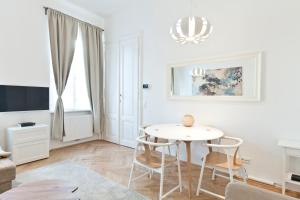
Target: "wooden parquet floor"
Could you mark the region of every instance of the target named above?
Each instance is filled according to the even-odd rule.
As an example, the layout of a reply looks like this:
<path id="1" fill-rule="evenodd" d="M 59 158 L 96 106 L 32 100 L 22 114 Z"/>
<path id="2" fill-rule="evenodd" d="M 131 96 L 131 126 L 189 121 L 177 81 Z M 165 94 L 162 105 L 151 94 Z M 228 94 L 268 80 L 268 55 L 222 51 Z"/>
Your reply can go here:
<path id="1" fill-rule="evenodd" d="M 86 166 L 113 181 L 121 184 L 127 186 L 131 164 L 132 163 L 133 149 L 114 144 L 104 141 L 95 141 L 58 149 L 52 150 L 48 159 L 41 160 L 18 166 L 17 169 L 17 174 L 54 163 L 62 161 L 70 160 L 76 163 Z M 151 179 L 144 177 L 135 181 L 132 185 L 132 189 L 154 200 L 158 199 L 159 183 L 159 174 L 155 174 Z M 223 195 L 227 181 L 222 178 L 218 178 L 214 181 L 210 180 L 211 175 L 211 171 L 207 170 L 206 169 L 205 174 L 204 186 L 209 189 Z M 182 162 L 181 167 L 183 184 L 184 188 L 182 193 L 178 192 L 174 192 L 165 199 L 172 200 L 183 200 L 188 199 L 187 186 L 186 164 Z M 200 194 L 199 196 L 195 196 L 198 178 L 200 170 L 200 166 L 193 166 L 192 170 L 193 176 L 193 200 L 215 200 L 216 198 L 206 194 Z M 165 181 L 167 189 L 177 184 L 177 178 L 176 167 L 177 166 L 166 168 L 166 177 Z M 250 180 L 249 184 L 277 192 L 280 192 L 280 189 L 273 186 L 260 183 Z M 300 194 L 293 192 L 288 192 L 289 195 L 300 198 Z M 141 170 L 137 169 L 135 175 L 141 174 Z"/>

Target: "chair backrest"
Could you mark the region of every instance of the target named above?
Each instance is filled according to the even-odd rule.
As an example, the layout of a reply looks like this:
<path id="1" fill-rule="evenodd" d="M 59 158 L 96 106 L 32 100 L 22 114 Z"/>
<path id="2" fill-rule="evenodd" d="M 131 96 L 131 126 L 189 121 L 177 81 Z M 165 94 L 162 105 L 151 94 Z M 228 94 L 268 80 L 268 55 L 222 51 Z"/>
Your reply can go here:
<path id="1" fill-rule="evenodd" d="M 147 133 L 145 133 L 145 129 L 150 126 L 152 125 L 143 125 L 139 127 L 139 136 L 143 136 Z"/>
<path id="2" fill-rule="evenodd" d="M 209 143 L 205 144 L 210 148 L 210 152 L 212 148 L 221 149 L 223 149 L 226 153 L 227 154 L 228 154 L 230 150 L 231 152 L 233 149 L 234 153 L 233 160 L 234 164 L 238 164 L 237 161 L 237 157 L 240 145 L 243 143 L 243 140 L 240 138 L 225 136 L 221 138 L 218 144 Z M 232 142 L 229 144 L 225 144 L 221 143 L 224 141 Z"/>
<path id="3" fill-rule="evenodd" d="M 154 153 L 155 149 L 162 147 L 161 155 L 164 159 L 166 147 L 176 144 L 174 142 L 162 143 L 157 143 L 149 141 L 147 141 L 147 136 L 140 136 L 136 139 L 137 143 L 137 146 L 135 152 L 135 158 L 139 152 L 139 154 L 143 154 L 145 157 L 148 164 L 152 163 L 154 158 L 152 154 Z M 142 147 L 142 149 L 138 148 L 141 147 Z"/>

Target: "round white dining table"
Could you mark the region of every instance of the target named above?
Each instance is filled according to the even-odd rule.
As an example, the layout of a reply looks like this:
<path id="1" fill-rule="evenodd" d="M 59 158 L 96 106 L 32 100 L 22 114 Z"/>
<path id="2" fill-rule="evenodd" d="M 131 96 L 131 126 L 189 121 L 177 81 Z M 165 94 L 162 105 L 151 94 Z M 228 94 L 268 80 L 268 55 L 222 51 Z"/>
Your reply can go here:
<path id="1" fill-rule="evenodd" d="M 208 141 L 220 138 L 224 136 L 224 134 L 221 130 L 214 128 L 206 126 L 199 125 L 195 125 L 191 127 L 186 127 L 181 124 L 155 124 L 150 126 L 149 126 L 145 129 L 145 133 L 156 138 L 159 138 L 173 140 L 183 141 L 186 145 L 187 160 L 188 178 L 189 185 L 188 189 L 189 199 L 191 199 L 192 188 L 191 161 L 191 142 L 194 141 Z"/>

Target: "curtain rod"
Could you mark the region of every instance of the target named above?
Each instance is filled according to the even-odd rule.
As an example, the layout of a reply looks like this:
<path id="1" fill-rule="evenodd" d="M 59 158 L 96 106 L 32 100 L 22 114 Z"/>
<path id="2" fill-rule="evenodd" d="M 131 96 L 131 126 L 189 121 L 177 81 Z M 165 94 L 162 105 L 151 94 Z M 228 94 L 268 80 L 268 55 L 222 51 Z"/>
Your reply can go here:
<path id="1" fill-rule="evenodd" d="M 74 17 L 61 12 L 61 11 L 56 10 L 48 7 L 43 7 L 45 11 L 45 15 L 47 15 L 47 10 L 49 9 L 53 10 L 57 12 L 59 12 L 65 15 L 74 19 L 80 23 L 82 23 L 87 24 L 100 29 L 103 31 L 105 30 L 103 29 L 102 28 L 87 22 L 86 22 Z"/>

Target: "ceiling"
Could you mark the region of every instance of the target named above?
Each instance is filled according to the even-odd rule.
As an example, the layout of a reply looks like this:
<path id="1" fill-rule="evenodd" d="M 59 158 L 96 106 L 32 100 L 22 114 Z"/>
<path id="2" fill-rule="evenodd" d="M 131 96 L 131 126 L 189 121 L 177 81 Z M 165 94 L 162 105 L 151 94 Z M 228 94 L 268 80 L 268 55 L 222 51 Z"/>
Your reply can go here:
<path id="1" fill-rule="evenodd" d="M 130 0 L 68 0 L 69 2 L 74 4 L 87 10 L 98 15 L 103 16 L 108 16 L 112 14 L 125 6 L 129 4 Z"/>

